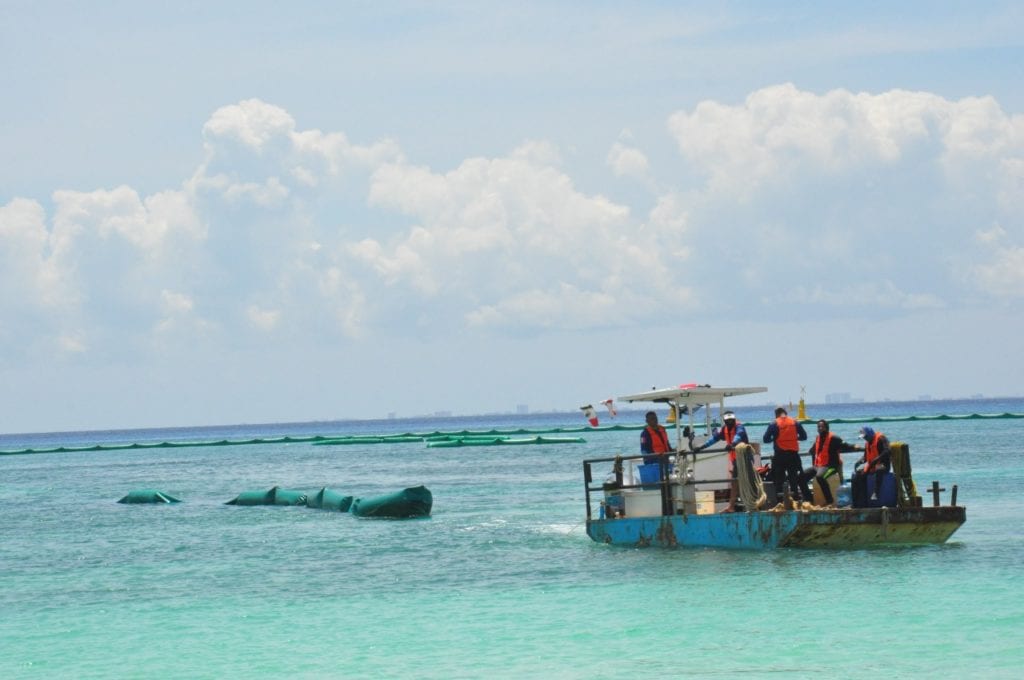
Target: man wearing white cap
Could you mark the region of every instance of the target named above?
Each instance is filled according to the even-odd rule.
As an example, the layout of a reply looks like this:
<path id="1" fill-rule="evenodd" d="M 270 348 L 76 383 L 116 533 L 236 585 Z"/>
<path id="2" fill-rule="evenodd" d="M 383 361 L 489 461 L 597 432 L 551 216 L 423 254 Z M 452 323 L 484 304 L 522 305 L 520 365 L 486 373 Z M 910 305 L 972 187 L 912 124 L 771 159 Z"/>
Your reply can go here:
<path id="1" fill-rule="evenodd" d="M 729 503 L 724 512 L 735 512 L 735 506 L 738 494 L 736 456 L 735 447 L 739 444 L 748 444 L 749 440 L 745 428 L 737 421 L 734 412 L 728 411 L 722 415 L 723 424 L 722 428 L 715 430 L 712 437 L 707 440 L 704 444 L 694 449 L 695 453 L 708 448 L 718 441 L 724 441 L 729 455 L 729 472 L 731 480 Z"/>

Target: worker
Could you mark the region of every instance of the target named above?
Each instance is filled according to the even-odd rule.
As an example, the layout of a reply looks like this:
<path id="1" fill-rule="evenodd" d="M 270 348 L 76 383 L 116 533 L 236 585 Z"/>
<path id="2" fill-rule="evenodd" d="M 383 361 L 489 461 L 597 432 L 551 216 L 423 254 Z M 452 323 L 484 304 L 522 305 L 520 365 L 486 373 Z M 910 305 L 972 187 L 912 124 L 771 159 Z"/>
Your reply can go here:
<path id="1" fill-rule="evenodd" d="M 672 450 L 666 430 L 659 424 L 657 414 L 653 411 L 648 411 L 645 416 L 646 426 L 640 435 L 641 453 L 645 454 L 643 459 L 645 464 L 657 463 Z"/>
<path id="2" fill-rule="evenodd" d="M 708 448 L 719 441 L 724 442 L 728 453 L 728 473 L 730 477 L 730 494 L 727 506 L 723 512 L 735 512 L 738 493 L 736 454 L 735 447 L 739 444 L 749 444 L 748 435 L 743 425 L 738 422 L 734 413 L 729 411 L 722 414 L 723 426 L 715 431 L 712 436 L 703 444 L 695 448 L 693 452 L 698 452 Z"/>
<path id="3" fill-rule="evenodd" d="M 771 464 L 774 484 L 777 495 L 783 493 L 784 484 L 788 479 L 791 496 L 796 500 L 801 491 L 801 477 L 802 469 L 799 452 L 799 441 L 807 440 L 807 435 L 801 424 L 789 417 L 785 409 L 779 406 L 775 411 L 775 421 L 769 425 L 763 437 L 763 443 L 773 443 L 774 451 Z M 811 500 L 800 495 L 799 500 Z M 774 499 L 769 499 L 770 504 Z"/>
<path id="4" fill-rule="evenodd" d="M 823 419 L 817 422 L 817 437 L 809 452 L 812 457 L 812 467 L 802 473 L 800 478 L 801 492 L 806 499 L 812 497 L 808 490 L 808 483 L 813 479 L 817 479 L 822 491 L 826 505 L 833 505 L 835 501 L 829 483 L 831 477 L 838 475 L 840 483 L 842 479 L 842 465 L 841 452 L 850 452 L 859 450 L 856 446 L 847 444 L 838 436 L 830 433 L 829 423 Z"/>
<path id="5" fill-rule="evenodd" d="M 877 501 L 885 476 L 889 472 L 891 465 L 891 453 L 888 439 L 880 432 L 876 432 L 869 425 L 861 428 L 859 437 L 864 440 L 864 446 L 855 450 L 864 451 L 864 455 L 855 465 L 855 469 L 851 481 L 851 493 L 854 507 L 866 507 L 865 497 L 867 493 L 867 475 L 874 473 L 875 479 L 874 488 L 869 500 Z"/>

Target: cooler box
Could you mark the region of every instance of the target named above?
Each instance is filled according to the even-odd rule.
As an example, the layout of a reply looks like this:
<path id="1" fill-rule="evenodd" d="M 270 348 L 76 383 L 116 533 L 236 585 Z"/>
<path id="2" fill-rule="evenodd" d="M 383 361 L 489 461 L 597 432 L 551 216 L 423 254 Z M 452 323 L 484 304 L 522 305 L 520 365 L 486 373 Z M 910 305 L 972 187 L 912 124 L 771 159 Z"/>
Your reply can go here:
<path id="1" fill-rule="evenodd" d="M 873 501 L 869 498 L 875 491 L 876 474 L 872 474 L 867 475 L 866 498 L 865 497 L 866 507 L 877 508 L 883 506 L 893 508 L 897 506 L 897 492 L 895 475 L 891 472 L 884 474 L 880 492 L 878 494 L 878 500 Z"/>
<path id="2" fill-rule="evenodd" d="M 623 491 L 625 516 L 628 518 L 633 517 L 656 516 L 662 516 L 662 498 L 660 489 L 652 490 L 639 490 L 632 489 Z"/>
<path id="3" fill-rule="evenodd" d="M 817 506 L 826 506 L 826 501 L 824 495 L 820 487 L 818 479 L 816 477 L 812 480 L 813 488 L 813 503 Z M 832 497 L 834 503 L 838 503 L 838 495 L 840 484 L 840 475 L 834 474 L 826 480 L 829 485 Z"/>

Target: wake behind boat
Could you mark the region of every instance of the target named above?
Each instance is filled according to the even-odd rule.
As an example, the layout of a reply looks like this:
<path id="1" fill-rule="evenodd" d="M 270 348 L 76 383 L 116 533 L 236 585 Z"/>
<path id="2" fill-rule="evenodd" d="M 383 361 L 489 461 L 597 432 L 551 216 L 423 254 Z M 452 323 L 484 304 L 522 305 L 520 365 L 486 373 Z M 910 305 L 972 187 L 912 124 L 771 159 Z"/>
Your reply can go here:
<path id="1" fill-rule="evenodd" d="M 759 549 L 786 547 L 819 547 L 858 548 L 877 545 L 935 544 L 945 542 L 966 519 L 965 507 L 956 506 L 956 486 L 952 489 L 950 505 L 940 504 L 940 486 L 932 484 L 932 507 L 925 507 L 909 475 L 909 450 L 903 446 L 906 464 L 899 479 L 891 471 L 882 486 L 880 507 L 823 507 L 808 502 L 792 503 L 788 491 L 782 493 L 782 503 L 775 503 L 776 493 L 771 484 L 762 482 L 756 470 L 761 467 L 759 444 L 752 444 L 737 455 L 740 512 L 721 513 L 730 485 L 727 453 L 723 444 L 697 452 L 693 451 L 713 435 L 712 409 L 717 404 L 719 417 L 726 411 L 725 398 L 768 391 L 763 387 L 722 388 L 690 385 L 619 397 L 621 401 L 667 403 L 675 420 L 676 448 L 652 465 L 639 465 L 643 456 L 617 456 L 583 460 L 586 495 L 588 535 L 597 542 L 633 546 L 696 546 Z M 605 482 L 594 484 L 594 470 L 612 468 Z M 703 408 L 703 422 L 695 422 L 695 414 Z M 684 415 L 689 417 L 689 425 L 682 424 Z"/>

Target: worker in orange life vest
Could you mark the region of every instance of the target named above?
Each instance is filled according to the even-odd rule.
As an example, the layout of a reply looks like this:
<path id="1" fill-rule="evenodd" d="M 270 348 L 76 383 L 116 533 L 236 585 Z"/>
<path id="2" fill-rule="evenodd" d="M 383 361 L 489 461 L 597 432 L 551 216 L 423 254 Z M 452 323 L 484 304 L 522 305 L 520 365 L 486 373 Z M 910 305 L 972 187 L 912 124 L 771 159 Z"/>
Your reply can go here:
<path id="1" fill-rule="evenodd" d="M 791 495 L 795 498 L 803 491 L 807 491 L 805 483 L 802 490 L 800 481 L 802 470 L 799 452 L 799 441 L 807 440 L 807 435 L 801 424 L 789 417 L 785 409 L 781 407 L 775 409 L 775 421 L 769 425 L 763 437 L 763 443 L 773 443 L 774 449 L 771 466 L 776 493 L 781 496 L 783 492 L 783 486 L 788 478 Z M 811 500 L 800 495 L 801 500 Z M 770 505 L 775 499 L 768 499 Z"/>
<path id="2" fill-rule="evenodd" d="M 673 450 L 669 443 L 668 433 L 658 422 L 657 414 L 653 411 L 648 411 L 646 415 L 646 427 L 641 433 L 641 453 L 646 454 L 643 459 L 645 464 L 656 463 Z"/>
<path id="3" fill-rule="evenodd" d="M 869 499 L 873 501 L 877 500 L 885 475 L 889 472 L 891 464 L 891 453 L 888 439 L 884 434 L 875 431 L 870 427 L 866 426 L 861 428 L 859 436 L 864 440 L 864 446 L 856 449 L 864 451 L 864 455 L 855 465 L 855 470 L 851 480 L 851 493 L 854 507 L 862 507 L 866 505 L 865 498 L 867 490 L 867 476 L 872 473 L 876 474 L 874 492 Z"/>
<path id="4" fill-rule="evenodd" d="M 827 505 L 832 505 L 834 501 L 828 481 L 832 476 L 839 475 L 840 483 L 842 479 L 842 465 L 841 452 L 850 452 L 860 450 L 855 446 L 847 444 L 839 437 L 830 433 L 829 425 L 827 421 L 823 419 L 818 421 L 817 426 L 818 435 L 809 452 L 812 457 L 812 466 L 801 474 L 801 488 L 806 490 L 810 481 L 816 478 L 821 488 Z"/>
<path id="5" fill-rule="evenodd" d="M 735 512 L 738 493 L 736 454 L 735 447 L 740 444 L 749 444 L 749 439 L 744 426 L 737 421 L 734 412 L 728 411 L 722 415 L 723 424 L 722 428 L 715 430 L 712 436 L 703 444 L 693 449 L 695 453 L 708 448 L 718 441 L 723 441 L 729 454 L 728 459 L 729 474 L 731 478 L 729 501 L 727 507 L 723 512 Z"/>

